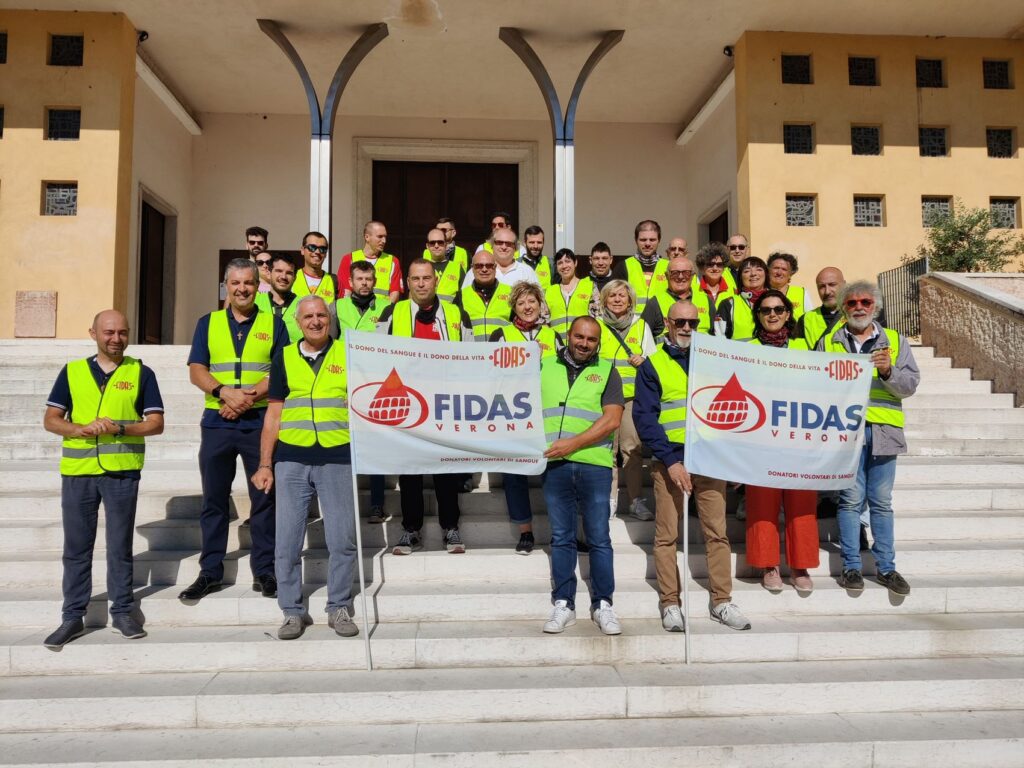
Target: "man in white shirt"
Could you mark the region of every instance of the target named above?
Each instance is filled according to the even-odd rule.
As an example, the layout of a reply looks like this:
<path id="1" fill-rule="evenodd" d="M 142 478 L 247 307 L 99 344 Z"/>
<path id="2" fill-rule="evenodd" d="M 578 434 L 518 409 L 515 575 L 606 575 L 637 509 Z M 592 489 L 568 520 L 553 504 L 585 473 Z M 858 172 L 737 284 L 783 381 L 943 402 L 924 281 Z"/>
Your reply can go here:
<path id="1" fill-rule="evenodd" d="M 497 263 L 496 278 L 500 284 L 511 286 L 520 281 L 525 281 L 540 285 L 540 281 L 532 268 L 524 262 L 516 260 L 518 240 L 516 233 L 509 227 L 494 229 L 491 240 L 495 259 Z M 474 278 L 471 272 L 466 277 L 463 283 L 463 287 L 471 284 Z"/>

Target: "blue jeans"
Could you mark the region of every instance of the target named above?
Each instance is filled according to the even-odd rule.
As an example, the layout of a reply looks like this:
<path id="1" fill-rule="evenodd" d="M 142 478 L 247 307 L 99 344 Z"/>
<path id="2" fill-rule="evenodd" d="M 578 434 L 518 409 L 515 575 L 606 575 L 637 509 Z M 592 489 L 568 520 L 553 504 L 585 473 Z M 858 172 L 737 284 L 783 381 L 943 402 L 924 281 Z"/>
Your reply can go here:
<path id="1" fill-rule="evenodd" d="M 284 614 L 301 616 L 305 613 L 302 584 L 302 554 L 306 533 L 307 511 L 314 493 L 319 500 L 328 555 L 328 597 L 326 609 L 328 613 L 342 607 L 352 610 L 352 585 L 356 574 L 357 560 L 351 467 L 347 464 L 310 465 L 285 461 L 275 463 L 276 521 L 275 570 L 278 586 L 278 604 Z"/>
<path id="2" fill-rule="evenodd" d="M 859 540 L 860 532 L 860 516 L 866 501 L 869 508 L 870 526 L 873 541 L 871 551 L 875 560 L 877 573 L 884 574 L 895 571 L 894 529 L 892 503 L 892 494 L 896 471 L 896 456 L 872 456 L 872 429 L 870 424 L 865 427 L 865 441 L 859 461 L 854 485 L 840 492 L 839 504 L 837 513 L 844 570 L 862 570 Z"/>
<path id="3" fill-rule="evenodd" d="M 591 606 L 595 607 L 601 599 L 611 603 L 614 590 L 613 552 L 611 544 L 609 526 L 610 509 L 608 489 L 611 483 L 612 468 L 568 461 L 549 465 L 543 476 L 543 489 L 551 530 L 552 601 L 565 600 L 574 610 L 577 587 L 575 572 L 577 561 L 576 538 L 576 514 L 578 508 L 582 515 L 585 534 L 589 547 Z"/>
<path id="4" fill-rule="evenodd" d="M 529 480 L 527 476 L 507 473 L 502 473 L 503 487 L 510 522 L 517 524 L 527 524 L 532 522 L 532 511 L 529 493 Z"/>

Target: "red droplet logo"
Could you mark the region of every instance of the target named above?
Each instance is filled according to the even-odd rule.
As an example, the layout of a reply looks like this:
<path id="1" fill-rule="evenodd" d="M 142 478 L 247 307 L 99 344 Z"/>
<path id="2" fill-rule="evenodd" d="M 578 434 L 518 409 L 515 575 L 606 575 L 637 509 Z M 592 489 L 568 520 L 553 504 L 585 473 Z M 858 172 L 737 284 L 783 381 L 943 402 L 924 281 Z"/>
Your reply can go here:
<path id="1" fill-rule="evenodd" d="M 734 373 L 723 386 L 714 385 L 702 388 L 693 393 L 690 409 L 701 422 L 715 429 L 723 431 L 748 432 L 761 428 L 766 420 L 766 411 L 763 404 L 750 393 L 745 391 Z"/>
<path id="2" fill-rule="evenodd" d="M 428 415 L 427 401 L 418 391 L 406 386 L 394 367 L 384 381 L 367 383 L 357 388 L 352 394 L 351 409 L 364 419 L 373 423 L 404 429 L 412 428 L 424 422 Z"/>

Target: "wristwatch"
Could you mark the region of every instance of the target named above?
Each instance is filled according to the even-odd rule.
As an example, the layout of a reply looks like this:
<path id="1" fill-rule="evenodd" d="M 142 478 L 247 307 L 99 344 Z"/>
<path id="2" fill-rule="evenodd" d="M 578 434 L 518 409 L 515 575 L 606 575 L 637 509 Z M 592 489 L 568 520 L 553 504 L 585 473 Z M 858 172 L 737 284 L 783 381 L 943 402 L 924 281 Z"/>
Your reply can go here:
<path id="1" fill-rule="evenodd" d="M 118 427 L 118 436 L 125 436 L 126 432 L 126 426 L 123 424 L 119 424 Z"/>
<path id="2" fill-rule="evenodd" d="M 220 394 L 224 386 L 224 385 L 220 384 L 214 388 L 211 392 L 211 396 L 216 399 L 220 399 Z"/>

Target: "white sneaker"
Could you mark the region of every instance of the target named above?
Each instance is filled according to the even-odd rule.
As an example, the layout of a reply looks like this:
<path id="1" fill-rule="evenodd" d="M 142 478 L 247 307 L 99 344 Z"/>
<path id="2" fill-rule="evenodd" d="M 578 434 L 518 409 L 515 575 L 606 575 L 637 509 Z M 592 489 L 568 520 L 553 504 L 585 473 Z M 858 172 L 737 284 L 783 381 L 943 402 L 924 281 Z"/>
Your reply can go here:
<path id="1" fill-rule="evenodd" d="M 737 630 L 747 630 L 751 629 L 751 625 L 749 621 L 736 605 L 730 602 L 726 602 L 711 606 L 710 615 L 712 619 L 730 628 Z"/>
<path id="2" fill-rule="evenodd" d="M 634 500 L 630 505 L 629 514 L 638 520 L 643 521 L 651 521 L 655 519 L 654 513 L 650 511 L 644 498 L 641 497 Z"/>
<path id="3" fill-rule="evenodd" d="M 592 611 L 592 619 L 598 626 L 604 635 L 617 635 L 621 634 L 621 627 L 618 619 L 611 605 L 607 601 L 601 600 L 597 608 Z"/>
<path id="4" fill-rule="evenodd" d="M 574 626 L 576 623 L 576 615 L 574 609 L 569 608 L 566 600 L 557 600 L 554 605 L 549 620 L 544 624 L 543 631 L 549 634 L 555 634 L 563 632 L 566 627 Z"/>
<path id="5" fill-rule="evenodd" d="M 685 632 L 685 624 L 680 607 L 672 605 L 664 609 L 662 616 L 662 625 L 665 630 L 671 632 Z"/>

